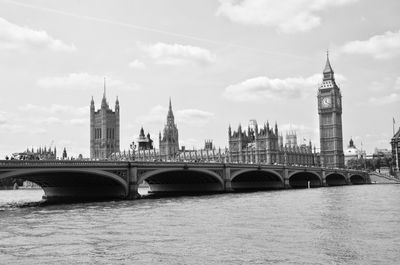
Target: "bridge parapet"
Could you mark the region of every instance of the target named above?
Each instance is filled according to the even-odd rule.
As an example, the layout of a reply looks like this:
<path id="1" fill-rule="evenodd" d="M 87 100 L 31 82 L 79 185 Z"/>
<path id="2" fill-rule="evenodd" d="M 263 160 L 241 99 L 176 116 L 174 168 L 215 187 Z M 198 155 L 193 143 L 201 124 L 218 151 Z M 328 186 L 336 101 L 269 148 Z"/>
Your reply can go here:
<path id="1" fill-rule="evenodd" d="M 96 161 L 74 160 L 0 160 L 0 168 L 18 168 L 25 167 L 31 168 L 52 167 L 97 167 L 95 168 L 102 167 L 121 167 L 128 166 L 129 162 L 123 161 Z"/>

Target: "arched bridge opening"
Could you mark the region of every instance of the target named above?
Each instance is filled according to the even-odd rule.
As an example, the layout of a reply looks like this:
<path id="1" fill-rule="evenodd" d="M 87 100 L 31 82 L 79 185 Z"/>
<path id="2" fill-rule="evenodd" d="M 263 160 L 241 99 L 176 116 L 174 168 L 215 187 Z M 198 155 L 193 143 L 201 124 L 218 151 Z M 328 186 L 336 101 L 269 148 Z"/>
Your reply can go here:
<path id="1" fill-rule="evenodd" d="M 184 193 L 203 193 L 220 192 L 224 191 L 224 183 L 221 176 L 214 172 L 206 170 L 174 169 L 168 170 L 157 170 L 153 172 L 148 172 L 138 179 L 140 184 L 143 180 L 147 182 L 150 188 L 150 193 L 155 194 Z"/>
<path id="2" fill-rule="evenodd" d="M 231 182 L 231 186 L 233 190 L 261 190 L 276 189 L 280 189 L 284 188 L 284 183 L 282 177 L 278 173 L 269 171 L 261 170 L 251 170 L 249 171 L 239 172 L 233 176 Z"/>
<path id="3" fill-rule="evenodd" d="M 347 185 L 346 178 L 341 174 L 337 173 L 333 173 L 326 176 L 326 185 L 329 186 L 336 186 Z"/>
<path id="4" fill-rule="evenodd" d="M 127 197 L 128 193 L 128 186 L 125 180 L 114 174 L 99 170 L 77 170 L 49 169 L 41 169 L 39 170 L 31 169 L 29 170 L 18 170 L 0 175 L 1 179 L 13 178 L 30 181 L 40 186 L 44 192 L 44 198 L 50 201 L 80 201 L 114 199 L 123 199 Z"/>
<path id="5" fill-rule="evenodd" d="M 352 175 L 350 178 L 350 180 L 351 184 L 356 185 L 366 184 L 365 183 L 365 179 L 360 175 Z"/>
<path id="6" fill-rule="evenodd" d="M 307 188 L 309 185 L 311 188 L 320 187 L 321 185 L 321 181 L 320 176 L 316 173 L 304 171 L 305 172 L 296 172 L 292 174 L 289 178 L 289 185 L 293 188 Z"/>

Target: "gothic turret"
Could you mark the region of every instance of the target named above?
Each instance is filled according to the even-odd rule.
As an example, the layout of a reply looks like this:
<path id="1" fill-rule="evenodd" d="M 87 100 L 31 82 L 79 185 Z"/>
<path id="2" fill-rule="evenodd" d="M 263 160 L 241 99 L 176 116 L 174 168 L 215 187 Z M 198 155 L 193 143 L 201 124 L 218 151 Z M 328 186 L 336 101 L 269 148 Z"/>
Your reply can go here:
<path id="1" fill-rule="evenodd" d="M 178 130 L 176 125 L 174 121 L 174 117 L 172 109 L 171 98 L 169 100 L 169 108 L 167 116 L 167 122 L 164 128 L 163 132 L 164 134 L 162 138 L 160 133 L 160 151 L 161 155 L 164 155 L 168 157 L 166 158 L 170 158 L 176 155 L 179 150 L 179 141 Z"/>
<path id="2" fill-rule="evenodd" d="M 119 101 L 118 96 L 117 96 L 115 104 L 115 110 L 118 111 L 119 111 Z"/>
<path id="3" fill-rule="evenodd" d="M 118 97 L 116 100 L 115 105 L 115 112 L 110 108 L 107 102 L 106 95 L 106 84 L 104 79 L 103 95 L 101 103 L 101 108 L 96 113 L 93 97 L 92 97 L 90 105 L 90 158 L 101 159 L 107 158 L 113 154 L 119 152 L 119 141 L 120 135 L 119 126 L 119 113 L 120 109 Z"/>

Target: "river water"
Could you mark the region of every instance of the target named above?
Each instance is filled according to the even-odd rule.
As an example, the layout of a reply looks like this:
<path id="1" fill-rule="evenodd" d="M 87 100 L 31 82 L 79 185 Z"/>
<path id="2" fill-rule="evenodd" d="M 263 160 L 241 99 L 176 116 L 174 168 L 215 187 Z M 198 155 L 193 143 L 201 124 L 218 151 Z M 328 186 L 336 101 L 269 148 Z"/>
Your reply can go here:
<path id="1" fill-rule="evenodd" d="M 118 201 L 74 204 L 44 205 L 31 202 L 40 201 L 42 190 L 0 191 L 0 264 L 399 264 L 400 256 L 400 185 L 365 185 L 297 190 L 285 190 L 277 191 L 145 199 L 133 201 Z"/>

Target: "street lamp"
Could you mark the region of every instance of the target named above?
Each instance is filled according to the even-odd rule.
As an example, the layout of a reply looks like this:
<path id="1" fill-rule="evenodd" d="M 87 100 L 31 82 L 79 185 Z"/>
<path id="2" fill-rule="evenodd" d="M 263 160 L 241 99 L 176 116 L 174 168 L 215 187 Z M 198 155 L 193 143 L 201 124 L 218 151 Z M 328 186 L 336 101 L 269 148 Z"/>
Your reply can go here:
<path id="1" fill-rule="evenodd" d="M 135 151 L 137 146 L 136 145 L 134 141 L 130 144 L 130 148 L 132 151 L 132 155 L 133 159 L 131 160 L 135 160 Z"/>

